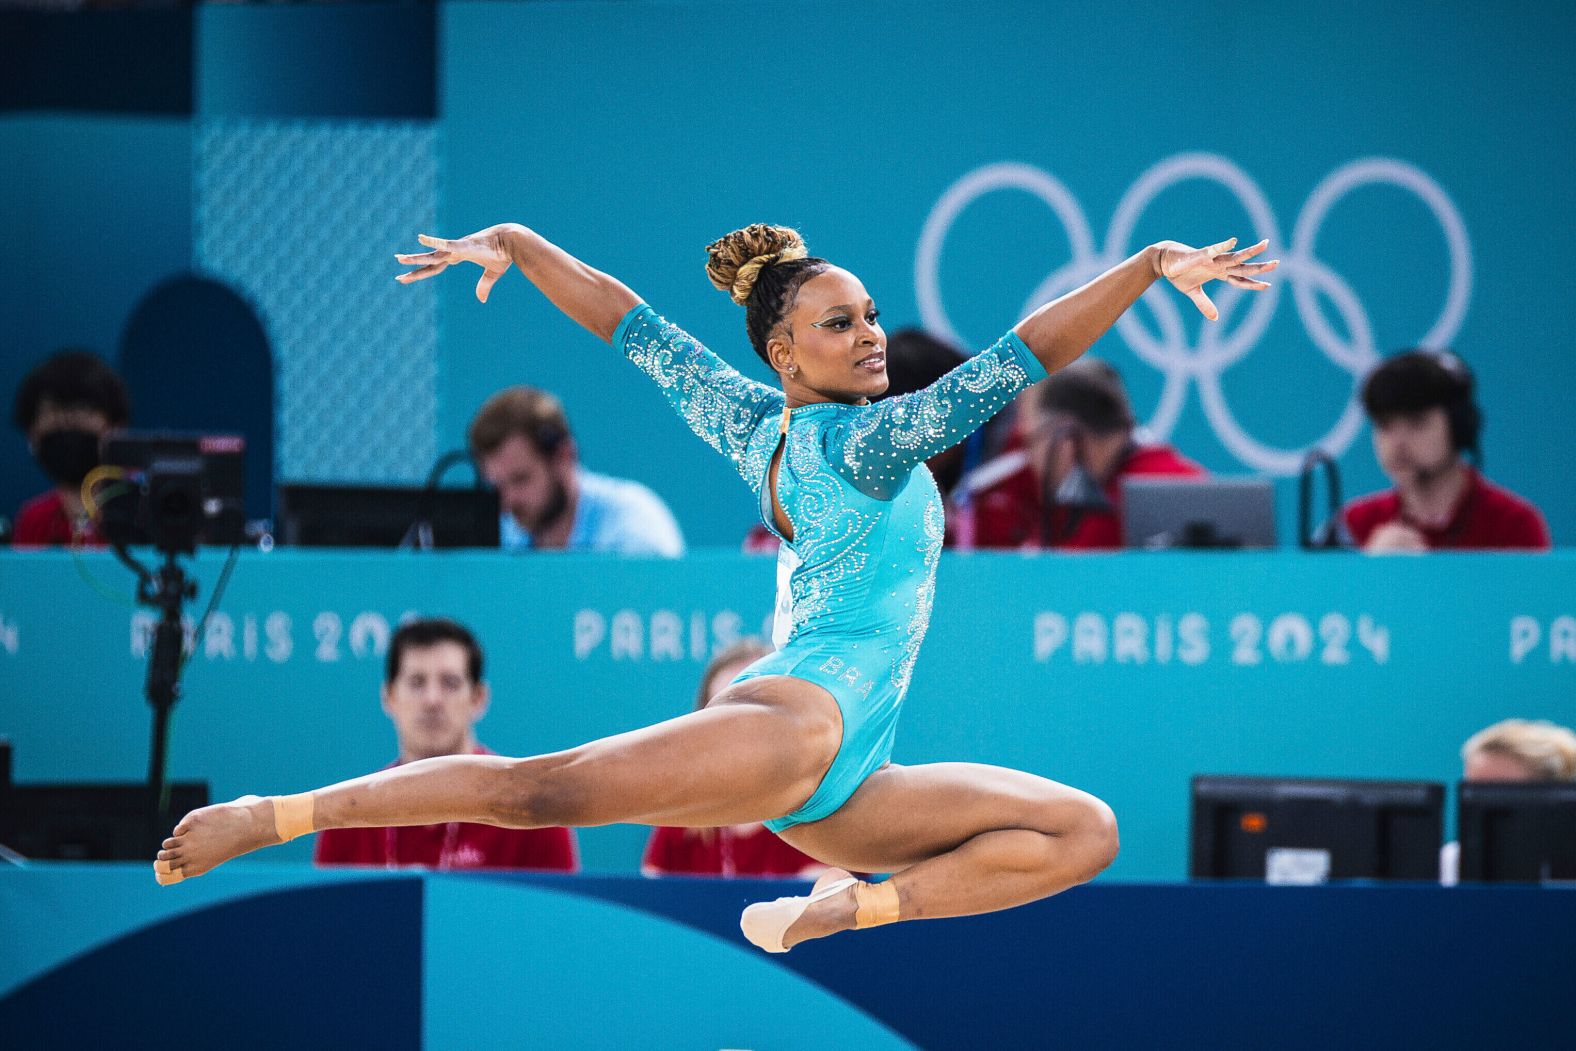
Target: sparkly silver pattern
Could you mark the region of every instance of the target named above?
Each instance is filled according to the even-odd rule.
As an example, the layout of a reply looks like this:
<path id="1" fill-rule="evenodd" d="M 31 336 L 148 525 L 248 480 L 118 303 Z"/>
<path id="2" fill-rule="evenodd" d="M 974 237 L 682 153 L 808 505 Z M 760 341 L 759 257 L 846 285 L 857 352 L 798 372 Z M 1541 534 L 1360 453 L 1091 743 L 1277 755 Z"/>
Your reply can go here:
<path id="1" fill-rule="evenodd" d="M 767 464 L 760 459 L 758 448 L 751 459 L 751 438 L 764 417 L 779 412 L 786 401 L 783 393 L 742 375 L 684 331 L 652 312 L 639 316 L 627 327 L 622 346 L 625 355 L 654 381 L 692 431 L 733 462 L 753 490 L 759 490 Z"/>
<path id="2" fill-rule="evenodd" d="M 848 425 L 843 442 L 843 460 L 851 481 L 869 495 L 888 500 L 897 465 L 914 466 L 959 442 L 1012 400 L 1031 381 L 1020 359 L 1001 353 L 1004 340 L 949 372 L 926 389 L 866 406 L 863 413 Z"/>
<path id="3" fill-rule="evenodd" d="M 906 695 L 921 646 L 925 637 L 934 603 L 936 574 L 945 530 L 943 505 L 938 492 L 924 509 L 924 533 L 917 547 L 921 553 L 923 564 L 922 580 L 916 592 L 914 612 L 908 624 L 903 656 L 897 667 L 895 679 L 899 695 Z"/>
<path id="4" fill-rule="evenodd" d="M 778 653 L 765 664 L 824 685 L 838 697 L 844 713 L 844 749 L 866 756 L 890 753 L 897 709 L 907 690 L 929 622 L 944 531 L 943 502 L 923 461 L 963 439 L 1043 372 L 1016 336 L 1011 334 L 920 392 L 868 405 L 816 403 L 791 410 L 786 437 L 780 432 L 783 392 L 746 379 L 681 330 L 643 306 L 624 321 L 614 343 L 656 382 L 690 428 L 734 462 L 756 495 L 762 523 L 776 533 L 772 496 L 767 486 L 771 461 L 781 444 L 776 496 L 793 533 L 780 554 L 780 582 L 788 593 L 779 597 Z"/>

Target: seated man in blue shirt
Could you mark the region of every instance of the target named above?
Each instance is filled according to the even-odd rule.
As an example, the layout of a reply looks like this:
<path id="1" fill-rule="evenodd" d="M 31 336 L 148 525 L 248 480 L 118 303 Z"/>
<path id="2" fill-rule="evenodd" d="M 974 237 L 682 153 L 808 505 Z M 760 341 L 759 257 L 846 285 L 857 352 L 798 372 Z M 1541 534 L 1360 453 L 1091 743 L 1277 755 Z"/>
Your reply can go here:
<path id="1" fill-rule="evenodd" d="M 485 402 L 468 427 L 468 444 L 482 475 L 499 493 L 502 510 L 501 546 L 508 550 L 560 549 L 610 552 L 627 555 L 677 557 L 684 553 L 683 537 L 669 509 L 655 493 L 639 483 L 590 472 L 580 467 L 576 446 L 561 404 L 550 394 L 524 385 L 499 391 Z"/>

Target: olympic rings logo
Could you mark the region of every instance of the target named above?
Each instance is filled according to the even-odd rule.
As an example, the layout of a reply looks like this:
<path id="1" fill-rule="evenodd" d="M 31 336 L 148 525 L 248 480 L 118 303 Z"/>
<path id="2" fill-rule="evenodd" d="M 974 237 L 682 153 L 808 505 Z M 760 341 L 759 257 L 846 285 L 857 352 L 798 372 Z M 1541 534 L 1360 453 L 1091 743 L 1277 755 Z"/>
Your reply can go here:
<path id="1" fill-rule="evenodd" d="M 1296 312 L 1310 340 L 1328 359 L 1353 377 L 1353 393 L 1334 425 L 1313 444 L 1339 456 L 1360 432 L 1364 418 L 1356 393 L 1359 380 L 1380 357 L 1368 314 L 1350 285 L 1317 257 L 1317 234 L 1332 208 L 1353 189 L 1370 184 L 1390 185 L 1413 193 L 1437 219 L 1447 242 L 1450 271 L 1445 301 L 1433 324 L 1416 345 L 1446 346 L 1458 332 L 1469 304 L 1472 279 L 1471 247 L 1461 215 L 1442 188 L 1417 167 L 1388 157 L 1356 160 L 1333 171 L 1316 186 L 1298 216 L 1288 245 L 1261 189 L 1242 169 L 1223 155 L 1186 152 L 1167 158 L 1146 171 L 1122 196 L 1100 248 L 1078 201 L 1064 183 L 1037 167 L 1020 163 L 995 163 L 970 171 L 947 189 L 930 212 L 921 233 L 915 264 L 916 296 L 924 325 L 936 334 L 963 344 L 948 318 L 939 287 L 940 258 L 949 231 L 962 212 L 981 196 L 1001 190 L 1020 190 L 1040 199 L 1057 217 L 1068 235 L 1072 258 L 1045 278 L 1025 303 L 1024 314 L 1096 276 L 1132 253 L 1130 240 L 1140 215 L 1163 190 L 1186 180 L 1211 180 L 1237 196 L 1253 228 L 1242 244 L 1267 238 L 1281 262 L 1271 289 L 1247 297 L 1222 293 L 1217 299 L 1221 320 L 1201 327 L 1196 347 L 1188 344 L 1179 299 L 1156 286 L 1143 299 L 1155 315 L 1159 335 L 1149 332 L 1130 311 L 1115 326 L 1131 350 L 1165 378 L 1158 405 L 1146 425 L 1160 439 L 1168 438 L 1182 413 L 1190 386 L 1197 382 L 1202 407 L 1219 440 L 1244 464 L 1277 476 L 1297 473 L 1305 451 L 1276 448 L 1250 435 L 1230 411 L 1221 383 L 1222 373 L 1251 353 L 1275 315 L 1284 288 L 1290 287 Z M 1334 305 L 1347 332 L 1343 338 L 1324 315 L 1317 300 L 1321 294 Z M 1228 314 L 1245 306 L 1244 316 L 1228 327 Z"/>

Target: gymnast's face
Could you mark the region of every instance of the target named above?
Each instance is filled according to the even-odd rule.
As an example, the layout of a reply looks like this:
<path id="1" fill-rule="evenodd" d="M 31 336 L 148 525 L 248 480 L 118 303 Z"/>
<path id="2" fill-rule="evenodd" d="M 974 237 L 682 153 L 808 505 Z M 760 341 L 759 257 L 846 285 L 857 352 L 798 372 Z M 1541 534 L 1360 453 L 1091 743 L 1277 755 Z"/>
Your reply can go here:
<path id="1" fill-rule="evenodd" d="M 467 650 L 455 641 L 441 641 L 431 646 L 407 648 L 402 654 L 396 678 L 383 686 L 383 708 L 395 726 L 402 762 L 453 754 L 467 754 L 475 748 L 474 725 L 486 711 L 489 699 L 488 686 L 470 679 Z"/>
<path id="2" fill-rule="evenodd" d="M 886 371 L 886 336 L 878 320 L 879 313 L 861 282 L 853 274 L 834 266 L 801 284 L 789 315 L 768 345 L 768 353 L 789 394 L 804 402 L 827 401 L 858 403 L 883 394 L 890 383 Z"/>

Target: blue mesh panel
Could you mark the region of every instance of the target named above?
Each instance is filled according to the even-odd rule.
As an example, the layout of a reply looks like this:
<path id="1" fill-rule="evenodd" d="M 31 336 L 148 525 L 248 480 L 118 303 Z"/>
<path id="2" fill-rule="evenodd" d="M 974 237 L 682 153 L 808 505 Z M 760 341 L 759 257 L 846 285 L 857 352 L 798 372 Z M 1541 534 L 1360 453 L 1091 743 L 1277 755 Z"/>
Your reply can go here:
<path id="1" fill-rule="evenodd" d="M 395 284 L 393 251 L 413 247 L 415 234 L 435 227 L 437 196 L 437 132 L 430 122 L 285 121 L 218 119 L 200 123 L 195 144 L 195 254 L 198 266 L 230 283 L 254 303 L 267 329 L 277 364 L 277 475 L 280 480 L 419 481 L 436 456 L 436 300 Z"/>

